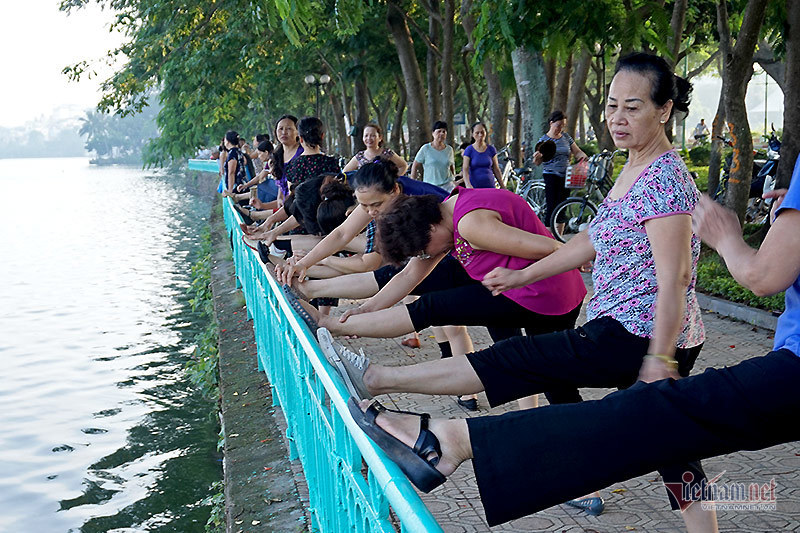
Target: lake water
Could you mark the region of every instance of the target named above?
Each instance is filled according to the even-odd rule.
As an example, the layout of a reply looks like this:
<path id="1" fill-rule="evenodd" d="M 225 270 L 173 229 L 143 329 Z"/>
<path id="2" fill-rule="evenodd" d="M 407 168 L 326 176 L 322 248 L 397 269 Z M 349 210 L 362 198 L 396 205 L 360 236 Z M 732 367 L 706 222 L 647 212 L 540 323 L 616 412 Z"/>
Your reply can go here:
<path id="1" fill-rule="evenodd" d="M 188 191 L 185 176 L 130 167 L 94 167 L 84 158 L 0 160 L 0 397 L 0 532 L 202 531 L 210 510 L 200 502 L 209 494 L 209 484 L 221 478 L 221 458 L 216 449 L 218 427 L 213 403 L 199 396 L 181 370 L 193 349 L 193 337 L 202 327 L 198 316 L 191 311 L 185 291 L 190 282 L 192 257 L 210 212 L 211 197 Z"/>

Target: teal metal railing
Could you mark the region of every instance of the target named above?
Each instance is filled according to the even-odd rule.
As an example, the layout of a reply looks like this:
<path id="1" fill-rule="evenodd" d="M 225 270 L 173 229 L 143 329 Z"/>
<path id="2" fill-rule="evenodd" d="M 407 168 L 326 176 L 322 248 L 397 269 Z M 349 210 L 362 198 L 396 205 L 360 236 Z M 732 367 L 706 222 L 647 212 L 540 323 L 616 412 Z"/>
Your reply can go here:
<path id="1" fill-rule="evenodd" d="M 219 171 L 219 164 L 217 160 L 189 159 L 188 162 L 188 169 L 193 170 L 204 171 L 218 173 Z"/>
<path id="2" fill-rule="evenodd" d="M 402 472 L 365 435 L 350 417 L 346 404 L 349 394 L 337 374 L 328 364 L 311 332 L 292 310 L 275 280 L 268 272 L 256 253 L 241 241 L 241 218 L 228 198 L 223 198 L 225 224 L 232 244 L 237 280 L 245 296 L 249 316 L 253 319 L 257 348 L 258 366 L 268 377 L 276 404 L 281 406 L 287 422 L 291 459 L 300 459 L 308 483 L 312 529 L 323 533 L 358 532 L 438 532 L 442 530 Z"/>

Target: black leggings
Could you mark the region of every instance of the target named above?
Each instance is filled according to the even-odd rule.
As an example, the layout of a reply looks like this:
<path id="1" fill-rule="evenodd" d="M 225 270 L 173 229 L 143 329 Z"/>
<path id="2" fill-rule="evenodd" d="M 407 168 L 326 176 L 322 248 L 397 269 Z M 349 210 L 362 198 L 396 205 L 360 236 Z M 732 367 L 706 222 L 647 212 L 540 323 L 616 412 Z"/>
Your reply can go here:
<path id="1" fill-rule="evenodd" d="M 528 337 L 516 337 L 499 342 L 484 350 L 466 355 L 482 383 L 490 405 L 494 406 L 537 393 L 555 390 L 573 390 L 581 387 L 604 388 L 615 387 L 621 389 L 629 387 L 636 382 L 643 359 L 647 352 L 650 340 L 631 334 L 616 320 L 606 317 L 593 320 L 576 329 Z M 662 461 L 655 466 L 661 466 L 660 472 L 666 483 L 681 483 L 684 472 L 691 472 L 696 483 L 705 478 L 701 465 L 696 463 L 669 465 Z M 689 349 L 677 349 L 675 356 L 679 364 L 678 373 L 688 377 L 702 346 Z M 580 454 L 599 462 L 616 454 L 597 453 L 592 447 L 583 445 L 583 429 L 574 426 L 572 436 L 580 450 Z M 681 502 L 668 492 L 672 509 L 678 509 Z M 619 433 L 616 439 L 631 432 L 640 432 L 639 428 L 632 426 L 627 433 Z M 553 468 L 562 468 L 559 461 L 554 461 Z M 537 426 L 530 429 L 531 434 L 539 430 Z M 528 438 L 516 437 L 521 443 Z M 603 488 L 598 485 L 591 489 Z"/>
<path id="2" fill-rule="evenodd" d="M 611 394 L 601 400 L 576 404 L 545 407 L 498 416 L 467 419 L 473 453 L 476 478 L 489 525 L 494 525 L 536 512 L 611 484 L 649 473 L 665 464 L 678 464 L 742 450 L 756 450 L 800 439 L 800 425 L 795 423 L 800 406 L 800 396 L 796 391 L 800 378 L 800 358 L 787 350 L 781 350 L 722 369 L 708 369 L 702 374 L 679 380 L 663 380 L 649 384 L 639 382 L 626 390 Z M 685 486 L 678 480 L 678 489 Z M 624 359 L 630 356 L 618 352 Z"/>

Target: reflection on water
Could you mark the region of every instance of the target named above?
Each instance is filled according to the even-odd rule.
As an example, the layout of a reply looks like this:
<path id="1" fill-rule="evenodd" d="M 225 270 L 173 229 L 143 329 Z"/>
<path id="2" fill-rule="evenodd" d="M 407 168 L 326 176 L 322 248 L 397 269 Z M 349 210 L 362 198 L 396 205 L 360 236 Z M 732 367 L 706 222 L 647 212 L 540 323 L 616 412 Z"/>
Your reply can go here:
<path id="1" fill-rule="evenodd" d="M 209 212 L 210 198 L 188 194 L 180 176 L 128 167 L 95 168 L 85 159 L 0 160 L 0 351 L 3 378 L 0 382 L 0 509 L 0 531 L 202 531 L 209 510 L 199 502 L 208 495 L 208 485 L 221 477 L 213 405 L 196 394 L 182 373 L 182 364 L 191 353 L 193 335 L 201 329 L 184 293 L 189 284 L 192 253 Z"/>

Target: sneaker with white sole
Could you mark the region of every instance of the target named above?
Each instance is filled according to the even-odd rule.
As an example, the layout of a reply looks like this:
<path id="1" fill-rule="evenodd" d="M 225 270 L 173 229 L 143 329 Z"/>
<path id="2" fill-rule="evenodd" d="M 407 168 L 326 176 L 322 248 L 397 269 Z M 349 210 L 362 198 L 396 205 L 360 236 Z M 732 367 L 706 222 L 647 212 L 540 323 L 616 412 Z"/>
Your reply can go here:
<path id="1" fill-rule="evenodd" d="M 364 374 L 370 363 L 369 358 L 363 353 L 363 349 L 357 354 L 334 340 L 327 328 L 319 328 L 316 333 L 321 348 L 327 360 L 338 372 L 351 395 L 359 399 L 369 399 L 373 397 L 368 391 L 363 380 Z"/>

